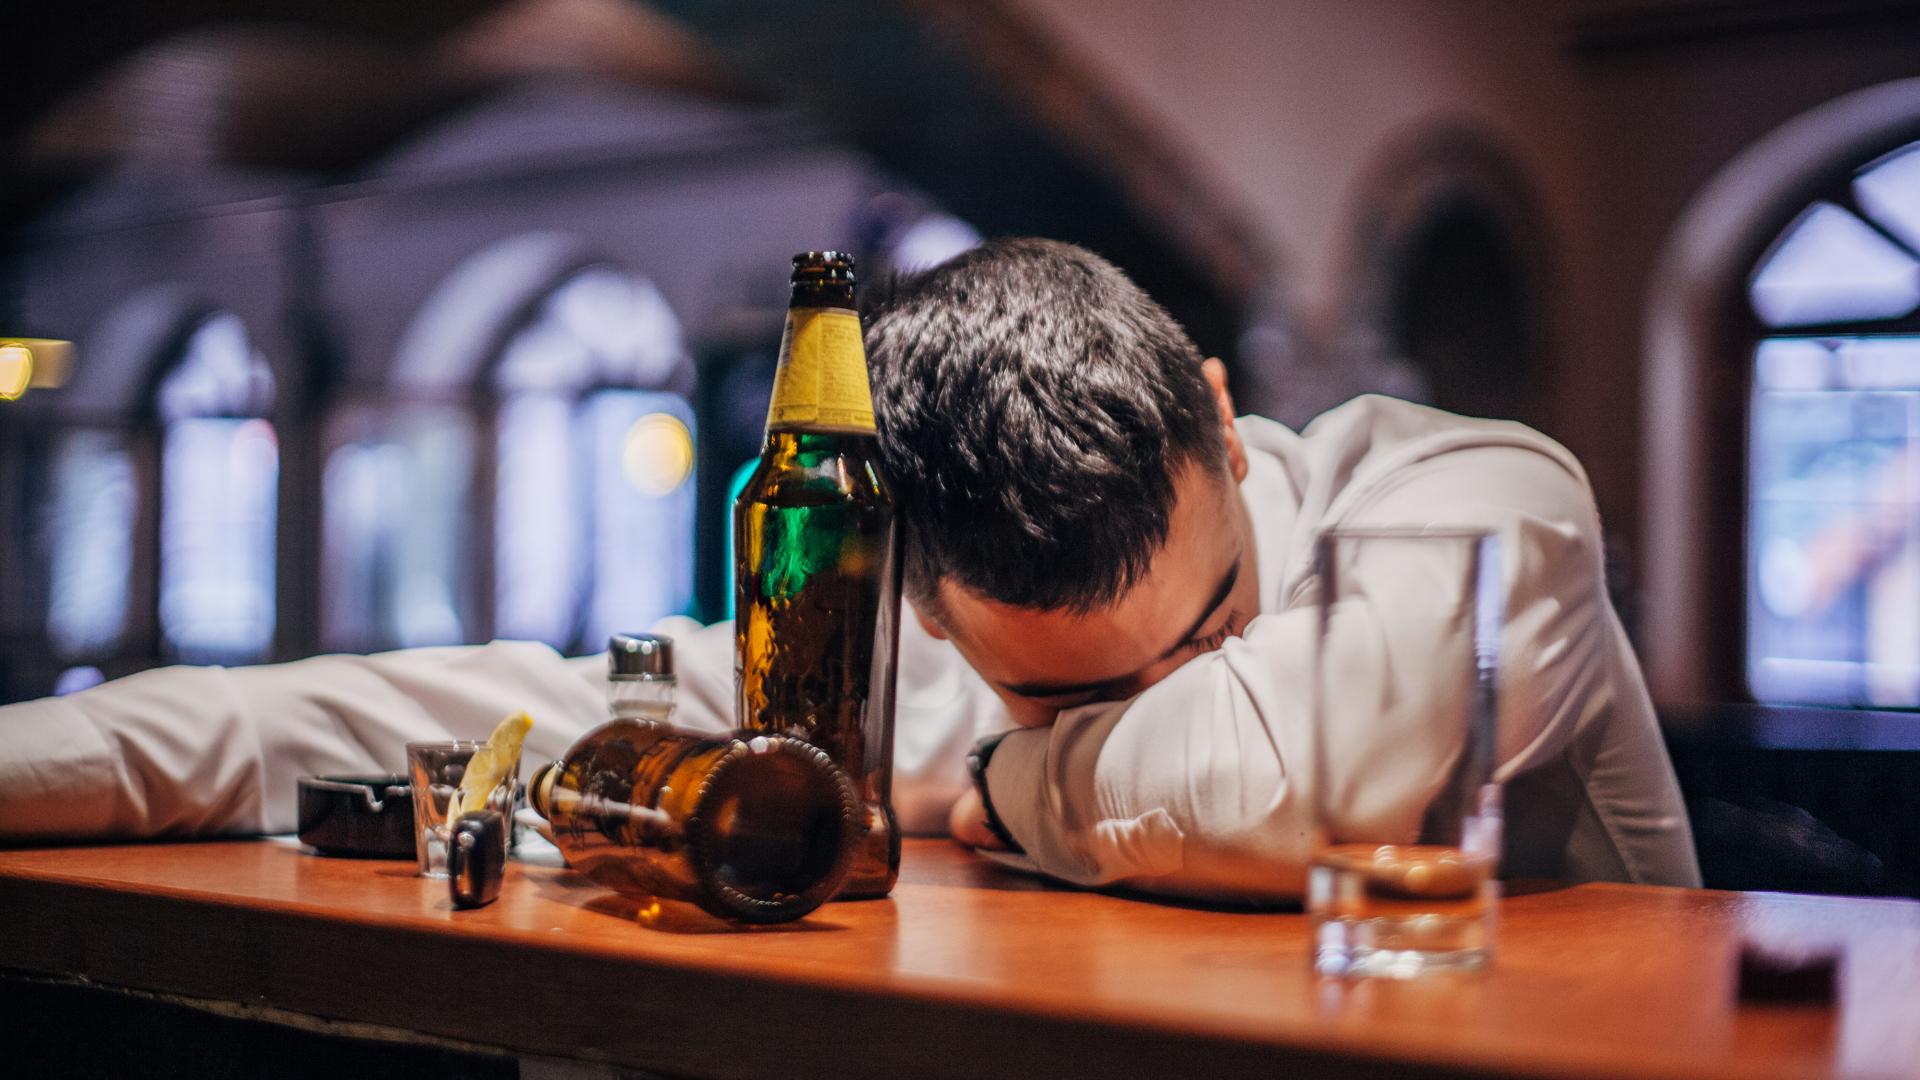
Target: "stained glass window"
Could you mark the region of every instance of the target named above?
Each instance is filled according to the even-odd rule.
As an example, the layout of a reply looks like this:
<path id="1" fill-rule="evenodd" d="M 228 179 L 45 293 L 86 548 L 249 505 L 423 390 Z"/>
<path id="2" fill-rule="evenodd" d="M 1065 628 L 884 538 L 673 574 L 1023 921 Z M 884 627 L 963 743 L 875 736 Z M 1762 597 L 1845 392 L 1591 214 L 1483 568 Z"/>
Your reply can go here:
<path id="1" fill-rule="evenodd" d="M 1750 300 L 1761 324 L 1776 331 L 1756 346 L 1750 426 L 1749 501 L 1748 679 L 1759 701 L 1920 708 L 1920 326 L 1913 317 L 1920 300 L 1920 148 L 1911 146 L 1865 167 L 1834 200 L 1816 203 L 1796 219 L 1775 243 L 1751 281 Z"/>
<path id="2" fill-rule="evenodd" d="M 565 650 L 597 649 L 611 631 L 645 628 L 666 615 L 683 613 L 693 601 L 693 411 L 677 393 L 655 390 L 686 363 L 678 323 L 657 291 L 643 280 L 610 268 L 590 268 L 570 278 L 547 297 L 533 319 L 508 341 L 494 374 L 499 403 L 496 421 L 494 623 L 499 636 L 543 641 Z"/>
<path id="3" fill-rule="evenodd" d="M 1819 203 L 1810 208 L 1789 228 L 1751 283 L 1752 306 L 1770 328 L 1864 321 L 1902 316 L 1920 307 L 1920 259 L 1854 214 L 1830 203 Z"/>
<path id="4" fill-rule="evenodd" d="M 120 645 L 127 623 L 136 513 L 138 502 L 133 465 L 123 436 L 105 431 L 78 430 L 67 433 L 55 449 L 51 512 L 46 522 L 50 574 L 47 629 L 55 654 L 69 659 L 110 654 Z"/>
<path id="5" fill-rule="evenodd" d="M 541 390 L 509 395 L 497 413 L 497 444 L 495 547 L 495 628 L 501 637 L 544 641 L 561 648 L 571 644 L 588 571 L 583 532 L 584 521 L 578 512 L 585 484 L 572 428 L 574 402 L 569 394 Z"/>
<path id="6" fill-rule="evenodd" d="M 171 651 L 187 662 L 236 663 L 266 658 L 275 624 L 275 523 L 279 462 L 275 431 L 265 418 L 274 392 L 271 370 L 252 345 L 240 320 L 229 313 L 208 318 L 187 338 L 180 360 L 158 388 L 157 405 L 163 424 L 158 621 Z"/>
<path id="7" fill-rule="evenodd" d="M 585 471 L 592 481 L 586 504 L 592 581 L 586 597 L 582 643 L 603 643 L 612 632 L 646 628 L 668 615 L 684 613 L 693 602 L 695 505 L 694 466 L 694 418 L 690 406 L 675 394 L 627 390 L 597 391 L 582 402 L 580 432 L 592 464 Z"/>
<path id="8" fill-rule="evenodd" d="M 1885 229 L 1910 250 L 1920 251 L 1920 147 L 1909 147 L 1885 157 L 1859 174 L 1852 183 L 1853 195 L 1868 219 Z"/>
<path id="9" fill-rule="evenodd" d="M 459 643 L 475 636 L 468 520 L 474 455 L 472 423 L 464 409 L 415 405 L 348 409 L 337 424 L 323 474 L 324 529 L 321 634 L 327 648 L 358 651 Z"/>

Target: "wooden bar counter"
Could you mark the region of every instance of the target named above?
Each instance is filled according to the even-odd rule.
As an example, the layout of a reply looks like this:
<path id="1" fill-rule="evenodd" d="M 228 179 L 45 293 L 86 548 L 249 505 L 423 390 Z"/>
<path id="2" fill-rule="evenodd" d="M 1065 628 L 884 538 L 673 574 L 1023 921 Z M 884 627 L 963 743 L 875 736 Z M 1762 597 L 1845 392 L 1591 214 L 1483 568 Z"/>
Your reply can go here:
<path id="1" fill-rule="evenodd" d="M 1595 885 L 1514 889 L 1503 903 L 1499 961 L 1490 972 L 1415 983 L 1341 983 L 1309 974 L 1307 922 L 1300 914 L 1221 911 L 1058 889 L 997 868 L 943 841 L 909 841 L 900 885 L 890 900 L 834 904 L 791 926 L 746 931 L 621 899 L 564 870 L 512 865 L 499 903 L 472 913 L 451 910 L 444 882 L 416 878 L 409 863 L 317 858 L 282 840 L 0 850 L 0 968 L 37 977 L 135 990 L 277 1020 L 320 1018 L 550 1058 L 566 1058 L 692 1077 L 1304 1077 L 1396 1074 L 1662 1078 L 1920 1077 L 1920 903 Z M 1836 1003 L 1746 1004 L 1735 999 L 1735 955 L 1741 935 L 1844 950 Z"/>

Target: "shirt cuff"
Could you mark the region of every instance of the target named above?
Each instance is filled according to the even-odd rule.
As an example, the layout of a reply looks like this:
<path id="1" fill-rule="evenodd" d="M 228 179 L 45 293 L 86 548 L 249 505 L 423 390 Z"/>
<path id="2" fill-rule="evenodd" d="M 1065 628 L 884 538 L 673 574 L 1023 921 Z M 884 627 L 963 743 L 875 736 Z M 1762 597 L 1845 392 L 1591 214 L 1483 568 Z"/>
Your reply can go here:
<path id="1" fill-rule="evenodd" d="M 1008 731 L 984 773 L 997 818 L 1039 869 L 1050 876 L 1076 885 L 1095 886 L 1142 870 L 1103 840 L 1104 819 L 1087 822 L 1086 815 L 1099 813 L 1094 781 L 1100 748 L 1123 709 L 1117 703 L 1072 710 L 1049 727 Z"/>

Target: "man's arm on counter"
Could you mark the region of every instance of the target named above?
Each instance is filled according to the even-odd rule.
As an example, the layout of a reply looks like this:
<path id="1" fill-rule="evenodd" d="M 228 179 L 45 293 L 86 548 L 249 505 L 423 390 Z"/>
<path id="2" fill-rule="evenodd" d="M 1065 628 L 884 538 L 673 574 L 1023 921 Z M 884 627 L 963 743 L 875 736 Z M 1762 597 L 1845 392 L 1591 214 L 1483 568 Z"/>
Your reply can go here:
<path id="1" fill-rule="evenodd" d="M 1221 649 L 1197 658 L 1134 699 L 1064 711 L 1052 727 L 1011 733 L 998 745 L 987 771 L 988 792 L 1000 819 L 1039 870 L 1088 886 L 1118 883 L 1153 891 L 1212 897 L 1285 898 L 1301 894 L 1314 812 L 1302 776 L 1311 753 L 1311 706 L 1318 600 L 1262 615 Z M 1429 524 L 1488 527 L 1499 532 L 1509 596 L 1502 654 L 1499 751 L 1504 776 L 1559 753 L 1585 719 L 1607 706 L 1614 636 L 1603 585 L 1598 527 L 1585 481 L 1546 456 L 1495 448 L 1448 453 L 1424 463 L 1341 522 L 1349 526 Z M 1423 662 L 1432 648 L 1411 636 L 1410 608 L 1435 591 L 1395 577 L 1406 569 L 1384 561 L 1360 567 L 1372 596 L 1393 598 L 1391 607 L 1343 603 L 1331 630 L 1342 661 L 1334 714 L 1344 719 L 1329 765 L 1345 817 L 1389 830 L 1410 831 L 1444 775 L 1460 733 L 1439 727 L 1423 704 Z"/>
<path id="2" fill-rule="evenodd" d="M 0 707 L 0 840 L 110 838 L 285 832 L 295 828 L 296 779 L 303 775 L 404 772 L 406 741 L 482 737 L 506 714 L 523 709 L 536 719 L 524 750 L 527 761 L 555 759 L 582 733 L 604 720 L 604 657 L 565 659 L 546 645 L 496 641 L 488 645 L 417 649 L 367 656 L 327 655 L 290 663 L 240 668 L 175 667 L 140 673 L 73 695 Z M 720 731 L 731 714 L 731 624 L 719 624 L 680 639 L 681 724 Z"/>

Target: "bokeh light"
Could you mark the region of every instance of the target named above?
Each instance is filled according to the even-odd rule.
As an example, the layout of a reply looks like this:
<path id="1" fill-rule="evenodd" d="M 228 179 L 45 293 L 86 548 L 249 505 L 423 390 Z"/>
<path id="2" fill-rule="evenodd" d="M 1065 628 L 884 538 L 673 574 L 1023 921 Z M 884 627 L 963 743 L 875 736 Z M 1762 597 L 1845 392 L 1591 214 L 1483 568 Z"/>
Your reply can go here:
<path id="1" fill-rule="evenodd" d="M 16 400 L 25 394 L 31 381 L 33 369 L 33 352 L 27 346 L 15 342 L 0 345 L 0 400 Z"/>
<path id="2" fill-rule="evenodd" d="M 687 481 L 694 465 L 694 449 L 691 433 L 686 424 L 671 414 L 656 412 L 639 417 L 629 428 L 625 439 L 622 458 L 625 475 L 636 491 L 647 497 L 660 497 L 672 493 Z"/>

